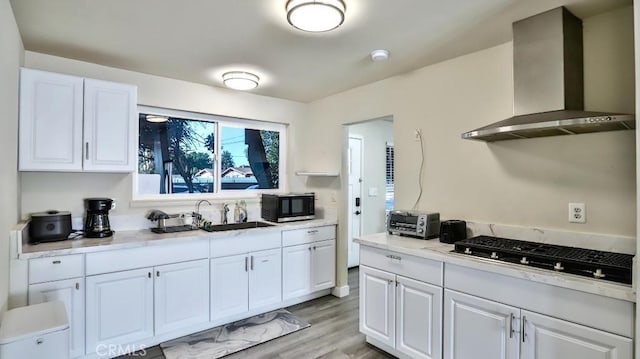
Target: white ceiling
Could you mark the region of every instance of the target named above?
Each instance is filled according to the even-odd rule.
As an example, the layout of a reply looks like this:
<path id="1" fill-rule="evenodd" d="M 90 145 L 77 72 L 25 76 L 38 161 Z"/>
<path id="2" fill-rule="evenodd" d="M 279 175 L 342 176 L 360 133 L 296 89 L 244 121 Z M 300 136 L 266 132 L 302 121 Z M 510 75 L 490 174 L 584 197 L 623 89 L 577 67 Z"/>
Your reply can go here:
<path id="1" fill-rule="evenodd" d="M 310 102 L 358 86 L 410 71 L 427 65 L 509 41 L 512 22 L 564 4 L 579 17 L 584 18 L 632 4 L 632 0 L 345 0 L 347 7 L 346 20 L 341 27 L 331 32 L 315 34 L 302 32 L 293 28 L 287 23 L 284 9 L 286 0 L 11 0 L 12 5 L 25 47 L 29 50 L 157 75 L 221 87 L 221 73 L 234 69 L 248 70 L 261 76 L 261 85 L 253 93 L 305 102 Z M 387 62 L 373 63 L 368 54 L 378 48 L 388 49 L 392 55 Z"/>

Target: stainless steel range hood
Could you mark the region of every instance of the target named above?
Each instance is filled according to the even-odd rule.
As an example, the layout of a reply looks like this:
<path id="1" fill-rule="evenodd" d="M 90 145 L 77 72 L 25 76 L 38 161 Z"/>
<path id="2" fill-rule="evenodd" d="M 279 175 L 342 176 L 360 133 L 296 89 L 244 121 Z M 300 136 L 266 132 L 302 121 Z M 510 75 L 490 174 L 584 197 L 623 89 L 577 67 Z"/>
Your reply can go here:
<path id="1" fill-rule="evenodd" d="M 494 141 L 573 134 L 635 129 L 635 115 L 603 112 L 594 112 L 584 111 L 583 56 L 582 21 L 562 6 L 541 14 L 513 23 L 514 69 L 514 110 L 515 116 L 462 134 L 462 139 L 474 139 L 486 141 Z"/>

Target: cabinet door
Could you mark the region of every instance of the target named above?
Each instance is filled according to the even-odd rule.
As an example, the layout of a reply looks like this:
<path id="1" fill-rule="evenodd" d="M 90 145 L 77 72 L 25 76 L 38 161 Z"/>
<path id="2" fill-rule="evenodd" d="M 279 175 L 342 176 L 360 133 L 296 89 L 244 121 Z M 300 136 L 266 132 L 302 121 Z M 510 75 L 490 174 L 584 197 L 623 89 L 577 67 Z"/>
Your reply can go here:
<path id="1" fill-rule="evenodd" d="M 397 350 L 413 358 L 419 358 L 428 359 L 441 358 L 441 343 L 442 323 L 441 319 L 442 301 L 442 288 L 400 276 L 397 276 L 396 303 L 397 310 L 396 315 L 396 338 L 395 342 Z"/>
<path id="2" fill-rule="evenodd" d="M 96 80 L 86 79 L 84 85 L 84 163 L 83 167 L 85 171 L 126 172 L 132 172 L 136 168 L 137 154 L 137 144 L 138 120 L 136 116 L 137 91 L 135 86 Z"/>
<path id="3" fill-rule="evenodd" d="M 378 270 L 361 265 L 359 270 L 360 300 L 359 307 L 360 331 L 364 334 L 380 341 L 389 346 L 393 347 L 395 340 L 395 316 L 396 312 L 395 308 L 396 304 L 395 285 L 395 275 L 390 273 Z"/>
<path id="4" fill-rule="evenodd" d="M 199 260 L 155 267 L 155 288 L 154 292 L 155 308 L 155 335 L 163 334 L 174 330 L 209 321 L 209 259 Z"/>
<path id="5" fill-rule="evenodd" d="M 580 325 L 522 310 L 522 320 L 524 324 L 524 340 L 522 344 L 522 359 L 565 359 L 569 358 L 592 359 L 631 359 L 633 355 L 633 343 L 632 339 L 612 334 Z"/>
<path id="6" fill-rule="evenodd" d="M 283 300 L 302 296 L 310 293 L 311 267 L 311 253 L 312 249 L 310 245 L 299 245 L 282 248 L 282 264 L 283 278 L 282 282 L 283 294 Z"/>
<path id="7" fill-rule="evenodd" d="M 29 305 L 59 300 L 64 302 L 68 317 L 69 317 L 70 331 L 69 337 L 70 341 L 70 357 L 73 358 L 85 355 L 84 345 L 85 337 L 85 297 L 84 278 L 77 278 L 29 285 L 28 299 Z"/>
<path id="8" fill-rule="evenodd" d="M 504 359 L 514 359 L 519 357 L 519 342 L 518 327 L 519 309 L 491 301 L 445 289 L 445 303 L 443 331 L 444 335 L 444 358 L 451 359 L 474 359 L 481 358 Z"/>
<path id="9" fill-rule="evenodd" d="M 210 278 L 211 294 L 211 308 L 210 313 L 212 321 L 248 311 L 248 281 L 249 259 L 248 255 L 243 254 L 241 255 L 231 256 L 211 259 L 211 274 Z"/>
<path id="10" fill-rule="evenodd" d="M 249 310 L 251 310 L 280 302 L 282 294 L 281 249 L 276 249 L 250 253 L 249 290 Z"/>
<path id="11" fill-rule="evenodd" d="M 335 240 L 324 241 L 316 242 L 312 244 L 312 272 L 311 292 L 334 287 L 335 283 Z"/>
<path id="12" fill-rule="evenodd" d="M 100 347 L 109 347 L 115 345 L 124 345 L 153 337 L 153 285 L 152 268 L 147 268 L 86 277 L 86 344 L 87 354 L 95 353 Z"/>
<path id="13" fill-rule="evenodd" d="M 20 99 L 19 152 L 19 171 L 82 171 L 83 89 L 83 78 L 28 69 L 21 69 Z"/>

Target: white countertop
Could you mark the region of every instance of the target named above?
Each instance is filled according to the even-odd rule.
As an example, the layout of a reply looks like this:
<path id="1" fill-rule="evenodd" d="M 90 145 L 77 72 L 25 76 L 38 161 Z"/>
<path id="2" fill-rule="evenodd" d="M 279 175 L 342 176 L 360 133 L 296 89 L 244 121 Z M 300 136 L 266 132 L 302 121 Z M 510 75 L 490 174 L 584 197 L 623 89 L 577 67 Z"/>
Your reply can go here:
<path id="1" fill-rule="evenodd" d="M 95 252 L 120 249 L 159 245 L 170 243 L 203 240 L 234 236 L 240 236 L 258 231 L 263 232 L 289 230 L 337 224 L 336 220 L 317 219 L 313 220 L 276 224 L 271 227 L 265 227 L 217 232 L 208 232 L 201 230 L 171 233 L 157 234 L 148 229 L 129 231 L 116 231 L 113 236 L 105 238 L 84 238 L 36 244 L 23 244 L 18 254 L 18 259 L 27 259 L 63 255 Z"/>
<path id="2" fill-rule="evenodd" d="M 546 284 L 585 292 L 633 302 L 637 299 L 633 286 L 623 284 L 541 269 L 460 254 L 452 251 L 455 245 L 442 243 L 437 239 L 423 240 L 381 233 L 364 236 L 355 240 L 358 244 L 401 253 L 436 260 L 512 277 L 524 279 Z"/>

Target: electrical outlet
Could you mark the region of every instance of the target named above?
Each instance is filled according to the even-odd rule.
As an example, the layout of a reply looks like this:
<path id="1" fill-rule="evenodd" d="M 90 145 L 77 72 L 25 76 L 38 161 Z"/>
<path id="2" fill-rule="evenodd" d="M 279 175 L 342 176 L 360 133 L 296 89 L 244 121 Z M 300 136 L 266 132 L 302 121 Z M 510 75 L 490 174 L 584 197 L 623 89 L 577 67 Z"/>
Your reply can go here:
<path id="1" fill-rule="evenodd" d="M 584 203 L 568 203 L 568 218 L 569 222 L 574 223 L 586 223 L 586 208 Z"/>

